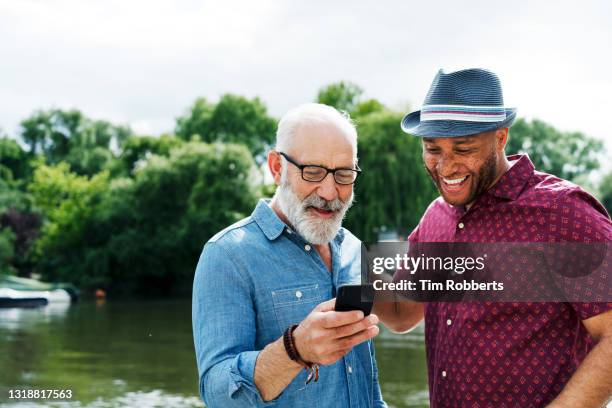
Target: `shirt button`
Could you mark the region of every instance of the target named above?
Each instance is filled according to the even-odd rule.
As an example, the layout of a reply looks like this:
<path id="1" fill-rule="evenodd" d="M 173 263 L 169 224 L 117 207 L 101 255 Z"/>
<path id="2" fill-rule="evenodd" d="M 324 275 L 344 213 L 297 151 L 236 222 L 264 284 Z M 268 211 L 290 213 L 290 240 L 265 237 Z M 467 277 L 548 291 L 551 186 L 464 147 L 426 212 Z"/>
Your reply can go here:
<path id="1" fill-rule="evenodd" d="M 448 327 L 449 326 L 452 324 L 452 320 L 450 319 L 448 319 L 446 323 L 447 323 Z"/>
<path id="2" fill-rule="evenodd" d="M 302 297 L 303 295 L 301 291 L 299 290 L 295 292 L 295 295 L 298 299 Z"/>
<path id="3" fill-rule="evenodd" d="M 444 377 L 444 379 L 447 375 L 446 371 L 442 371 L 442 377 Z"/>
<path id="4" fill-rule="evenodd" d="M 460 222 L 458 225 L 459 230 L 460 229 L 463 229 L 464 227 L 464 223 Z"/>
<path id="5" fill-rule="evenodd" d="M 348 370 L 349 374 L 352 374 L 352 370 L 353 371 L 351 366 L 348 366 Z"/>
<path id="6" fill-rule="evenodd" d="M 307 244 L 304 246 L 304 248 L 306 251 L 310 251 L 311 250 L 311 246 Z"/>

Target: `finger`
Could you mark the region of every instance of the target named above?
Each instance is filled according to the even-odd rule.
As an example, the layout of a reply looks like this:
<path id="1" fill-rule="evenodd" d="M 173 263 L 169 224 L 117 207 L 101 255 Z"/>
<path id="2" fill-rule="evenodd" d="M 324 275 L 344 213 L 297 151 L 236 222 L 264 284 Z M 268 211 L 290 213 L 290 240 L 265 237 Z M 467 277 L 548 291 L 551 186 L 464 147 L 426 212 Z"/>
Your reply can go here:
<path id="1" fill-rule="evenodd" d="M 375 325 L 380 321 L 376 315 L 369 315 L 360 321 L 350 324 L 334 328 L 334 338 L 340 338 L 350 336 L 356 333 L 363 331 L 371 326 Z"/>
<path id="2" fill-rule="evenodd" d="M 334 298 L 329 300 L 328 300 L 319 304 L 315 307 L 315 310 L 322 312 L 333 311 L 335 307 L 335 303 L 336 299 Z"/>
<path id="3" fill-rule="evenodd" d="M 322 320 L 322 324 L 324 328 L 334 328 L 336 327 L 354 323 L 363 319 L 364 315 L 362 311 L 356 310 L 357 311 L 339 312 L 332 311 L 324 312 L 321 316 Z"/>
<path id="4" fill-rule="evenodd" d="M 379 331 L 379 327 L 374 325 L 368 328 L 350 336 L 338 339 L 336 345 L 338 349 L 352 348 L 353 347 L 378 335 Z"/>

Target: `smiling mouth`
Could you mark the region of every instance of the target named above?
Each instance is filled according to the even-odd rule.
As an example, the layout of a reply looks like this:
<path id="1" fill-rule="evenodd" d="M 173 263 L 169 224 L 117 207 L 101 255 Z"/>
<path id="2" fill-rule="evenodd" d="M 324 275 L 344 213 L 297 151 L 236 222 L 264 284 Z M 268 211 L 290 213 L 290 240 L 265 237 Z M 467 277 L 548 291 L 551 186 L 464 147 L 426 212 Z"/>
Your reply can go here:
<path id="1" fill-rule="evenodd" d="M 466 175 L 466 176 L 462 178 L 452 179 L 442 178 L 443 182 L 446 184 L 451 186 L 460 184 L 468 178 L 469 176 Z"/>
<path id="2" fill-rule="evenodd" d="M 442 182 L 441 186 L 443 190 L 449 193 L 455 193 L 461 191 L 466 184 L 469 177 L 469 175 L 459 178 L 454 178 L 452 179 L 441 177 Z"/>
<path id="3" fill-rule="evenodd" d="M 315 212 L 315 214 L 316 214 L 324 218 L 329 218 L 333 216 L 335 212 L 336 211 L 331 210 L 327 210 L 319 208 L 312 206 L 309 207 L 309 209 Z"/>

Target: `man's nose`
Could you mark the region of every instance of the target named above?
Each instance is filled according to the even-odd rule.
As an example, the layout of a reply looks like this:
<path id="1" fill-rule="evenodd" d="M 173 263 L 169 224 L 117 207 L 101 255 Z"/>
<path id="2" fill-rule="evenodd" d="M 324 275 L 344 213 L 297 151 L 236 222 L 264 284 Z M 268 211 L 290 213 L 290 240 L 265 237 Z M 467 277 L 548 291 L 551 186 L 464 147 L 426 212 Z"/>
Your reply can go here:
<path id="1" fill-rule="evenodd" d="M 338 193 L 337 186 L 332 173 L 328 173 L 326 177 L 321 181 L 319 186 L 317 190 L 317 194 L 322 198 L 329 201 L 333 200 L 338 198 Z"/>
<path id="2" fill-rule="evenodd" d="M 447 154 L 443 154 L 440 158 L 437 163 L 436 168 L 438 174 L 446 177 L 455 174 L 458 170 L 457 162 L 452 155 Z"/>

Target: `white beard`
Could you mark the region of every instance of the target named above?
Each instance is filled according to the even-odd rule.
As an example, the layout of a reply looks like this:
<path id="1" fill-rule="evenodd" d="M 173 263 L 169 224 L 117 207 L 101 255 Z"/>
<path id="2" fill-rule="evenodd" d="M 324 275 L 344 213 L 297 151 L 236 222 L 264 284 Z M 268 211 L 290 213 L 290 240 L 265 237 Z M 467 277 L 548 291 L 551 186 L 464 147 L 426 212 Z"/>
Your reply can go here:
<path id="1" fill-rule="evenodd" d="M 341 228 L 342 221 L 347 211 L 353 203 L 353 192 L 350 197 L 345 203 L 338 198 L 331 201 L 326 201 L 314 193 L 302 200 L 300 200 L 293 190 L 289 183 L 282 181 L 278 187 L 273 199 L 278 203 L 279 207 L 293 228 L 308 242 L 315 245 L 323 245 L 331 242 Z M 311 214 L 307 208 L 312 206 L 334 210 L 332 217 L 328 219 L 324 219 Z"/>

